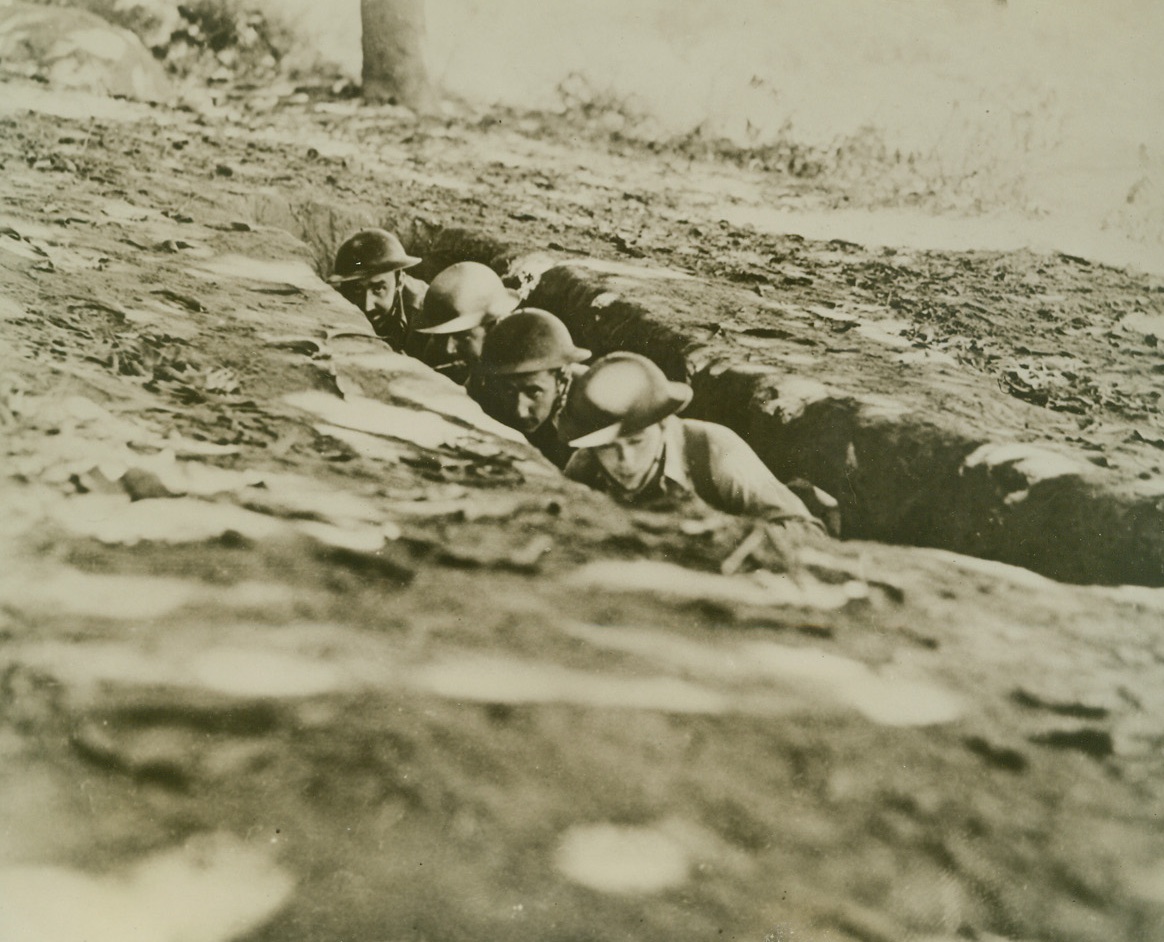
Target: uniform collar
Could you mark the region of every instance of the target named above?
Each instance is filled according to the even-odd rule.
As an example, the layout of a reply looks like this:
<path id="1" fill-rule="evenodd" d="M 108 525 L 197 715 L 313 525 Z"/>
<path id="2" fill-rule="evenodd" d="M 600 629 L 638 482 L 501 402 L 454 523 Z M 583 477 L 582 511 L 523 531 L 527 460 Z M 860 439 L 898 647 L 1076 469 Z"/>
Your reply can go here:
<path id="1" fill-rule="evenodd" d="M 661 423 L 663 430 L 663 477 L 687 490 L 691 490 L 692 484 L 687 467 L 684 434 L 681 420 L 675 414 L 665 418 Z"/>
<path id="2" fill-rule="evenodd" d="M 684 430 L 681 422 L 676 416 L 669 416 L 660 423 L 663 429 L 662 456 L 662 468 L 655 464 L 649 478 L 635 492 L 627 492 L 606 470 L 597 458 L 591 457 L 592 466 L 600 477 L 606 479 L 617 493 L 634 497 L 657 487 L 664 495 L 677 490 L 683 492 L 694 490 L 687 467 Z"/>

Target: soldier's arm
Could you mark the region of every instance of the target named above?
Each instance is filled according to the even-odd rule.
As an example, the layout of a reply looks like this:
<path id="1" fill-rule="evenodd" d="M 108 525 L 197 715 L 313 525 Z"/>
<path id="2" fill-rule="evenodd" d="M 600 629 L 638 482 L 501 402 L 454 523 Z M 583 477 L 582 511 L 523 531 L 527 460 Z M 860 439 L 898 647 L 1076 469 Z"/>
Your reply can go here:
<path id="1" fill-rule="evenodd" d="M 779 481 L 744 440 L 731 429 L 709 423 L 706 427 L 709 451 L 709 468 L 713 485 L 722 501 L 721 507 L 733 513 L 775 519 L 797 518 L 810 521 L 815 520 L 805 505 L 786 485 Z"/>
<path id="2" fill-rule="evenodd" d="M 596 460 L 589 450 L 582 449 L 575 452 L 570 458 L 563 469 L 563 474 L 568 478 L 593 488 L 597 486 L 600 480 L 596 467 Z"/>

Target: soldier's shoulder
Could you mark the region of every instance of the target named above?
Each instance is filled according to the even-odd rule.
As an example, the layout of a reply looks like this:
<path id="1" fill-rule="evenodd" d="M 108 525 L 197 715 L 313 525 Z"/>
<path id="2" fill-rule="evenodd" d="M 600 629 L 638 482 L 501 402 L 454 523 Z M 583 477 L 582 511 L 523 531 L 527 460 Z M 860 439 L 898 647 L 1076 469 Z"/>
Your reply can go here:
<path id="1" fill-rule="evenodd" d="M 723 462 L 738 458 L 745 459 L 755 454 L 746 441 L 737 433 L 728 427 L 719 423 L 702 420 L 685 418 L 679 419 L 685 450 L 688 455 L 700 455 L 717 466 Z"/>
<path id="2" fill-rule="evenodd" d="M 678 418 L 686 436 L 705 439 L 709 441 L 735 444 L 740 443 L 746 444 L 738 434 L 727 426 L 715 422 L 689 418 Z"/>

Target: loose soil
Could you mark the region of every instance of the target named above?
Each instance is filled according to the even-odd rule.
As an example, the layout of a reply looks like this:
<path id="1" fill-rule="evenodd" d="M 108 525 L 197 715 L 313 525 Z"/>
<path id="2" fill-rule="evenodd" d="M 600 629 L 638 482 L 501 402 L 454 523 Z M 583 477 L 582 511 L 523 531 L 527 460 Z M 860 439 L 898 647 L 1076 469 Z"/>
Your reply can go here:
<path id="1" fill-rule="evenodd" d="M 436 376 L 358 336 L 364 320 L 317 279 L 333 247 L 359 219 L 388 220 L 415 238 L 446 225 L 472 225 L 523 247 L 687 272 L 788 309 L 821 309 L 812 334 L 843 348 L 849 315 L 880 323 L 889 309 L 910 351 L 947 353 L 959 371 L 1003 386 L 1032 423 L 1029 440 L 1055 442 L 1068 426 L 1132 479 L 1159 473 L 1160 417 L 1151 326 L 1164 310 L 1159 279 L 1054 256 L 882 251 L 769 236 L 719 222 L 714 207 L 772 185 L 798 200 L 825 184 L 763 180 L 736 168 L 609 148 L 525 118 L 421 120 L 393 110 L 297 100 L 204 115 L 127 107 L 116 118 L 9 112 L 3 127 L 2 285 L 5 569 L 0 617 L 0 892 L 13 939 L 68 938 L 73 911 L 93 938 L 130 938 L 147 912 L 153 938 L 670 939 L 1149 939 L 1164 916 L 1160 830 L 1164 607 L 1160 589 L 1066 586 L 1021 569 L 932 549 L 790 537 L 762 542 L 734 575 L 718 568 L 752 529 L 746 521 L 631 513 L 568 483 Z M 764 364 L 779 337 L 742 333 Z"/>

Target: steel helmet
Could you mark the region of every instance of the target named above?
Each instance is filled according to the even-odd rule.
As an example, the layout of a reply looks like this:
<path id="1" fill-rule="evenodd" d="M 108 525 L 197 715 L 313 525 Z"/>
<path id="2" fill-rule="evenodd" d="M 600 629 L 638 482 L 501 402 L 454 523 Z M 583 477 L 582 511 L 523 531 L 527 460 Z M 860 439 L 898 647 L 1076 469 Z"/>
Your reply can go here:
<path id="1" fill-rule="evenodd" d="M 603 357 L 594 363 L 585 374 L 574 380 L 559 420 L 559 436 L 572 447 L 587 448 L 609 444 L 619 437 L 636 433 L 681 410 L 691 401 L 692 389 L 687 384 L 669 381 L 658 366 L 646 357 L 629 352 L 616 352 Z"/>
<path id="2" fill-rule="evenodd" d="M 409 268 L 419 263 L 421 259 L 407 254 L 397 236 L 383 229 L 372 228 L 359 231 L 346 240 L 339 248 L 336 255 L 333 274 L 328 281 L 333 284 L 341 284 L 356 281 L 385 273 Z"/>
<path id="3" fill-rule="evenodd" d="M 481 368 L 492 375 L 509 375 L 556 369 L 583 362 L 591 357 L 590 350 L 576 347 L 565 324 L 554 315 L 540 309 L 526 308 L 517 311 L 500 322 L 485 338 L 481 355 Z"/>
<path id="4" fill-rule="evenodd" d="M 512 312 L 517 305 L 517 297 L 505 288 L 499 276 L 487 266 L 474 262 L 459 262 L 443 270 L 433 279 L 426 295 L 423 308 L 413 327 L 417 332 L 428 334 L 452 334 L 472 329 L 492 319 L 499 319 Z"/>

